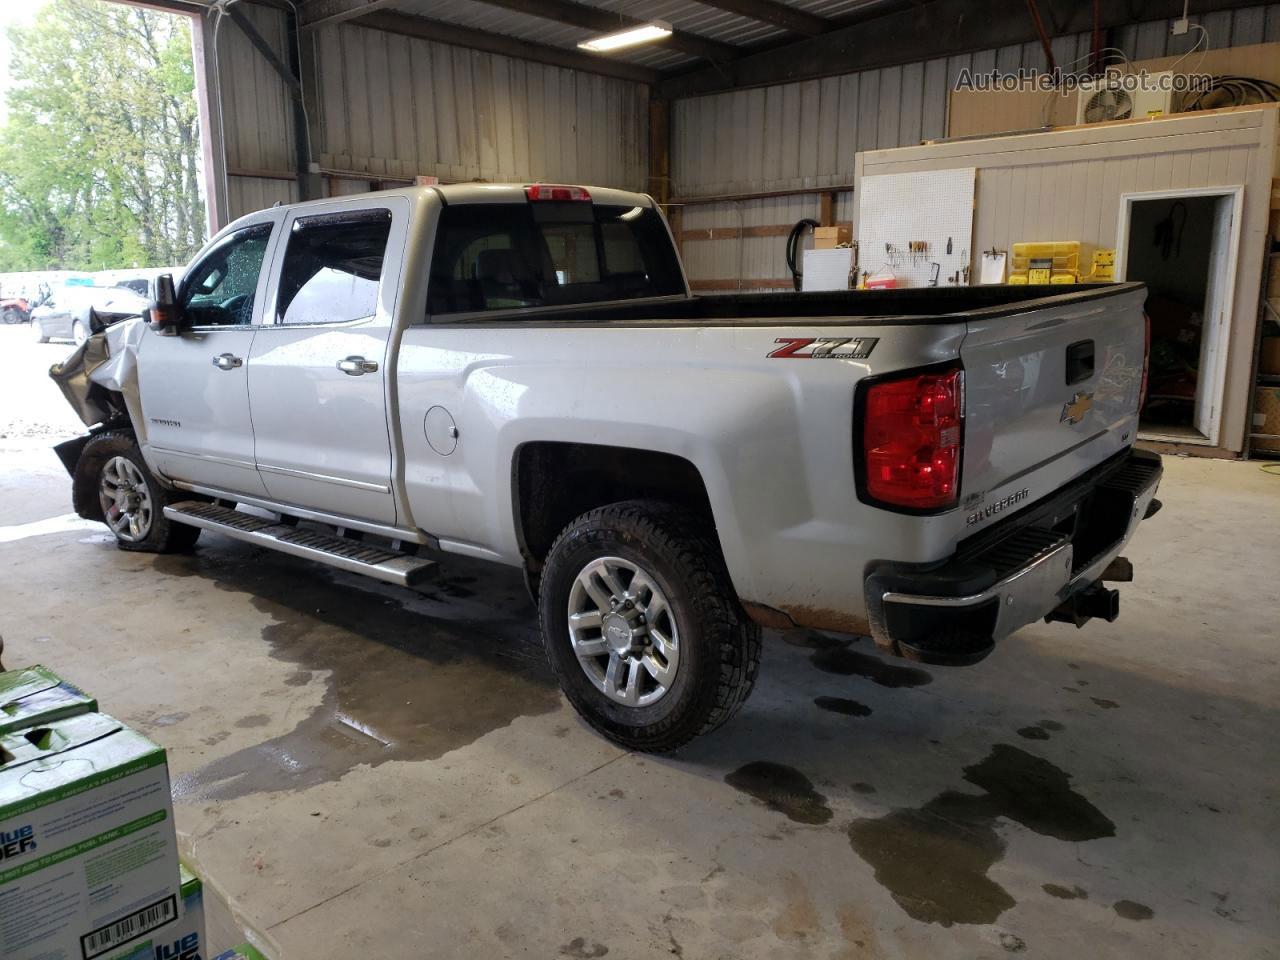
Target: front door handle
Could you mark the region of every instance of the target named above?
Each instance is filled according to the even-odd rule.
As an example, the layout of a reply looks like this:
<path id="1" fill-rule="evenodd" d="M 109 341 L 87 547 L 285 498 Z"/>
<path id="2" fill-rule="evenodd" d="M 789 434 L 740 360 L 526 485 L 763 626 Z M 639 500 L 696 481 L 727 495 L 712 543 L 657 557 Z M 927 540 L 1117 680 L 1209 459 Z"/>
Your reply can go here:
<path id="1" fill-rule="evenodd" d="M 338 369 L 350 376 L 360 376 L 366 373 L 376 372 L 379 364 L 375 361 L 370 361 L 360 356 L 350 356 L 342 360 L 338 361 L 336 365 Z"/>
<path id="2" fill-rule="evenodd" d="M 228 353 L 224 353 L 212 358 L 212 364 L 222 370 L 229 370 L 243 366 L 243 359 Z"/>

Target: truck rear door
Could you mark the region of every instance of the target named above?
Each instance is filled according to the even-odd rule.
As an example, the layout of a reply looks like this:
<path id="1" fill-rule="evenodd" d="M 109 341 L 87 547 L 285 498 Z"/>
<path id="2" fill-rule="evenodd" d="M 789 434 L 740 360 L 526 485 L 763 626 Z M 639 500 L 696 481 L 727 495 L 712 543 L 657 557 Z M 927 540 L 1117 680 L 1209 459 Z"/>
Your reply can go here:
<path id="1" fill-rule="evenodd" d="M 1136 436 L 1145 351 L 1144 288 L 1136 283 L 1056 305 L 1051 301 L 1032 301 L 970 314 L 961 353 L 965 376 L 965 414 L 961 496 L 967 526 L 972 527 L 1037 500 L 1131 444 Z"/>
<path id="2" fill-rule="evenodd" d="M 283 246 L 268 297 L 268 311 L 254 341 L 249 366 L 248 394 L 253 421 L 257 467 L 271 499 L 323 512 L 391 525 L 397 521 L 397 511 L 391 485 L 392 454 L 387 415 L 387 363 L 407 226 L 408 204 L 402 197 L 388 197 L 375 202 L 346 200 L 296 209 L 284 223 Z"/>

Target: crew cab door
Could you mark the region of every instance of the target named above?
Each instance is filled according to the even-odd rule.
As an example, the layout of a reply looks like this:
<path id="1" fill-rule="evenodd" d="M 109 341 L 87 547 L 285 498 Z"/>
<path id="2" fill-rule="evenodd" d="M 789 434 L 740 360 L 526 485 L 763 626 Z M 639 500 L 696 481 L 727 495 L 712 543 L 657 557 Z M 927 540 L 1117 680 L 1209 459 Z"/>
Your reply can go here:
<path id="1" fill-rule="evenodd" d="M 392 197 L 374 205 L 365 200 L 312 205 L 290 214 L 283 225 L 269 296 L 270 312 L 252 346 L 248 390 L 253 415 L 258 469 L 272 501 L 377 523 L 395 524 L 397 513 L 391 485 L 392 459 L 387 414 L 388 356 L 409 208 L 404 198 Z"/>
<path id="2" fill-rule="evenodd" d="M 230 233 L 212 247 L 185 273 L 178 295 L 188 326 L 179 335 L 162 335 L 148 329 L 138 352 L 139 387 L 145 423 L 147 451 L 161 472 L 173 479 L 232 493 L 263 496 L 267 493 L 255 467 L 254 442 L 247 383 L 251 347 L 262 313 L 266 276 L 262 268 L 270 250 L 274 225 L 268 221 Z"/>

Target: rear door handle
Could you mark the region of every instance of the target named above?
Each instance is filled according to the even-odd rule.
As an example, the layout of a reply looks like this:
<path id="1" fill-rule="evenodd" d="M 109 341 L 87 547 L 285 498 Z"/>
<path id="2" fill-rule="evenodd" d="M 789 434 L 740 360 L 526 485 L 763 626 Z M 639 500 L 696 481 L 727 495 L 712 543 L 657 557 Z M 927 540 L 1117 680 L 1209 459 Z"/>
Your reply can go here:
<path id="1" fill-rule="evenodd" d="M 379 364 L 375 361 L 370 361 L 360 356 L 350 356 L 342 360 L 338 361 L 336 365 L 338 369 L 350 376 L 360 376 L 366 373 L 376 372 Z"/>
<path id="2" fill-rule="evenodd" d="M 224 353 L 212 358 L 212 364 L 222 370 L 229 370 L 243 366 L 243 360 L 229 353 Z"/>

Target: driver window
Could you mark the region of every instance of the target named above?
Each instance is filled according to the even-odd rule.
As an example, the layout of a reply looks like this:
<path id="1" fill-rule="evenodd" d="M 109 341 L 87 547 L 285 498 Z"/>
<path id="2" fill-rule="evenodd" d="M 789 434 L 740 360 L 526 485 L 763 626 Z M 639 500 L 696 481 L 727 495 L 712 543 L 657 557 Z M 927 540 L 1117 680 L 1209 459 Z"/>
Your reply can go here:
<path id="1" fill-rule="evenodd" d="M 185 279 L 181 303 L 193 326 L 251 325 L 256 291 L 272 227 L 267 223 L 237 231 L 224 239 L 191 270 Z"/>

